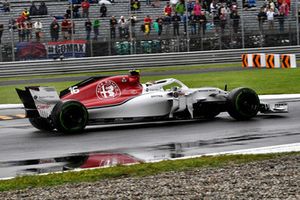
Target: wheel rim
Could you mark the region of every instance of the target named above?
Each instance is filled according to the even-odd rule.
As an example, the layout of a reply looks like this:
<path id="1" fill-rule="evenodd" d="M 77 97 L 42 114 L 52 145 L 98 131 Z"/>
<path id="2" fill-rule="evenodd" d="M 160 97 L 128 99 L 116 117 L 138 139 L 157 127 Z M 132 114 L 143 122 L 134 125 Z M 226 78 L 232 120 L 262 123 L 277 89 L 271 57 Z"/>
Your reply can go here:
<path id="1" fill-rule="evenodd" d="M 258 101 L 257 96 L 252 94 L 246 93 L 242 93 L 238 95 L 236 103 L 236 106 L 241 113 L 242 114 L 245 116 L 252 116 L 257 114 L 258 110 Z"/>
<path id="2" fill-rule="evenodd" d="M 87 116 L 86 111 L 83 107 L 76 104 L 69 104 L 71 105 L 67 105 L 64 109 L 63 107 L 61 114 L 60 112 L 60 118 L 61 124 L 65 130 L 78 130 L 83 129 L 86 123 Z"/>

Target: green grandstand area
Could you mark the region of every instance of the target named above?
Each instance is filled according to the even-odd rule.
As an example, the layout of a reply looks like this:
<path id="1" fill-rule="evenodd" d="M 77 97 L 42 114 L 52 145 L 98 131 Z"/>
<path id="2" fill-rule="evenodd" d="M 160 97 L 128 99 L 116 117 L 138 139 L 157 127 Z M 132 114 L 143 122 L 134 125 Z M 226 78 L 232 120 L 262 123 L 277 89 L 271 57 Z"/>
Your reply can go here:
<path id="1" fill-rule="evenodd" d="M 175 75 L 153 76 L 142 76 L 141 79 L 142 83 L 149 81 L 154 80 L 162 79 L 172 77 L 180 80 L 188 86 L 191 87 L 198 87 L 209 86 L 223 88 L 227 83 L 228 87 L 228 90 L 238 87 L 249 87 L 254 89 L 259 94 L 285 94 L 300 93 L 300 71 L 299 67 L 294 69 L 257 69 L 236 71 L 216 72 L 210 72 L 198 74 L 179 74 Z M 1 86 L 0 89 L 1 95 L 0 104 L 13 103 L 21 103 L 15 91 L 15 87 L 22 88 L 29 85 L 24 85 L 19 85 Z M 32 84 L 30 85 L 53 86 L 59 91 L 69 87 L 77 82 L 73 82 L 67 81 L 66 82 L 46 83 L 44 82 L 40 84 L 38 83 Z"/>

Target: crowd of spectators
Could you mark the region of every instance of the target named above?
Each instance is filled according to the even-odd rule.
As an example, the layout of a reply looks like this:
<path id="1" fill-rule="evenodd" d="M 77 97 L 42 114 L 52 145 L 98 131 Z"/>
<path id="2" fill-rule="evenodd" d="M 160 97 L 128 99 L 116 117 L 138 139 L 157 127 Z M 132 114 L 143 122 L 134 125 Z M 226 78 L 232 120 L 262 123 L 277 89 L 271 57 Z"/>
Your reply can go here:
<path id="1" fill-rule="evenodd" d="M 220 33 L 224 33 L 227 24 L 230 24 L 234 33 L 237 33 L 239 30 L 239 23 L 240 17 L 238 13 L 237 4 L 235 1 L 230 1 L 202 0 L 204 1 L 194 0 L 196 1 L 189 0 L 186 3 L 184 0 L 180 0 L 177 2 L 171 1 L 167 1 L 162 11 L 162 15 L 158 16 L 152 20 L 151 16 L 144 17 L 144 25 L 140 28 L 145 34 L 146 36 L 150 34 L 152 27 L 156 33 L 160 36 L 165 28 L 167 34 L 169 34 L 170 28 L 173 29 L 173 35 L 178 36 L 182 34 L 186 35 L 188 31 L 192 35 L 196 35 L 196 34 L 204 36 L 207 29 L 215 29 L 215 33 L 219 33 L 220 28 Z M 181 25 L 184 28 L 180 28 Z M 151 20 L 147 19 L 150 18 Z"/>
<path id="2" fill-rule="evenodd" d="M 259 29 L 261 33 L 264 33 L 264 29 L 268 29 L 268 31 L 270 31 L 274 30 L 274 23 L 275 19 L 277 19 L 279 23 L 279 30 L 280 32 L 284 32 L 284 25 L 285 19 L 289 16 L 290 10 L 290 0 L 276 0 L 278 1 L 272 0 L 267 0 L 269 1 L 265 1 L 264 5 L 261 7 L 259 12 L 257 15 L 257 17 L 259 25 Z M 264 24 L 266 21 L 269 27 L 265 27 Z"/>
<path id="3" fill-rule="evenodd" d="M 233 35 L 239 33 L 240 21 L 240 17 L 236 0 L 185 0 L 172 0 L 164 2 L 157 0 L 152 1 L 148 0 L 144 9 L 151 9 L 151 7 L 161 8 L 161 14 L 157 16 L 152 16 L 148 15 L 138 21 L 136 11 L 142 10 L 140 0 L 130 0 L 130 7 L 133 14 L 128 17 L 124 16 L 111 16 L 109 21 L 110 35 L 110 39 L 128 39 L 136 36 L 136 31 L 142 31 L 147 38 L 150 34 L 159 36 L 160 38 L 163 34 L 177 36 L 189 34 L 198 37 L 202 37 L 206 35 L 208 29 L 213 29 L 214 34 L 224 34 L 226 30 L 230 30 Z M 108 9 L 104 3 L 99 4 L 99 15 L 95 18 L 90 16 L 90 11 L 91 3 L 98 3 L 98 1 L 84 0 L 73 0 L 67 7 L 65 13 L 60 16 L 53 16 L 49 15 L 47 6 L 43 1 L 36 7 L 36 2 L 32 2 L 30 8 L 25 8 L 16 20 L 10 19 L 11 23 L 11 28 L 17 29 L 20 42 L 25 41 L 31 41 L 35 32 L 36 41 L 40 41 L 45 31 L 50 30 L 51 40 L 58 41 L 60 33 L 63 40 L 70 40 L 75 32 L 75 22 L 71 18 L 84 18 L 84 24 L 87 40 L 91 40 L 91 34 L 94 34 L 93 40 L 97 40 L 99 36 L 100 26 L 100 18 L 107 17 Z M 257 16 L 260 31 L 264 32 L 266 22 L 267 22 L 269 31 L 274 29 L 274 20 L 278 19 L 280 32 L 284 32 L 284 22 L 289 15 L 291 0 L 265 0 L 264 6 L 260 10 Z M 33 20 L 42 17 L 41 16 L 53 17 L 49 29 L 44 27 L 41 20 Z M 243 8 L 248 9 L 256 6 L 256 0 L 243 0 Z M 10 12 L 11 9 L 9 1 L 5 0 L 2 4 L 5 12 Z M 139 30 L 135 30 L 137 22 L 142 22 Z M 0 24 L 0 36 L 2 35 L 3 29 Z M 62 20 L 61 24 L 58 20 Z"/>

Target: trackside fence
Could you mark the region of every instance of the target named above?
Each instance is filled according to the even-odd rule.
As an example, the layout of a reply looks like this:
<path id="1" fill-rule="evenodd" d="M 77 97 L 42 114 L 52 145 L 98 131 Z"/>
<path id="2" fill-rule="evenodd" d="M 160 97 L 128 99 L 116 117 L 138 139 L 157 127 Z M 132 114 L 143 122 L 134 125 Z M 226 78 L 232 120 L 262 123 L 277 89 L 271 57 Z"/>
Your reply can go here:
<path id="1" fill-rule="evenodd" d="M 83 58 L 78 58 L 66 59 L 29 61 L 7 62 L 2 62 L 0 66 L 0 77 L 6 77 L 29 76 L 35 75 L 58 74 L 66 74 L 88 72 L 97 72 L 114 71 L 125 70 L 135 68 L 143 69 L 143 68 L 171 66 L 194 65 L 216 63 L 231 63 L 238 62 L 242 67 L 242 54 L 260 53 L 275 54 L 294 54 L 299 57 L 300 51 L 300 46 L 282 46 L 280 47 L 257 48 L 224 50 L 202 51 L 188 52 L 172 53 L 150 54 L 123 55 L 119 56 L 107 56 Z"/>

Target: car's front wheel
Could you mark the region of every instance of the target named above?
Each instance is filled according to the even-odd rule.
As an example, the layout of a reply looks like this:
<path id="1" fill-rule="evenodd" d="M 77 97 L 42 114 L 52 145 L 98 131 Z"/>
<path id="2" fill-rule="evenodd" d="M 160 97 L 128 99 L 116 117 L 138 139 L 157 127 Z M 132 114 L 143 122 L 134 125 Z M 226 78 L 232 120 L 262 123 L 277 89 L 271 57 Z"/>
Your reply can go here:
<path id="1" fill-rule="evenodd" d="M 51 114 L 54 126 L 59 132 L 68 133 L 74 133 L 82 131 L 85 127 L 88 121 L 88 114 L 87 110 L 83 104 L 77 101 L 71 100 L 69 101 L 61 102 L 57 103 L 53 110 Z"/>
<path id="2" fill-rule="evenodd" d="M 249 88 L 236 88 L 229 93 L 227 101 L 227 110 L 230 116 L 238 120 L 247 120 L 256 116 L 259 110 L 260 102 L 259 98 L 255 91 Z"/>

